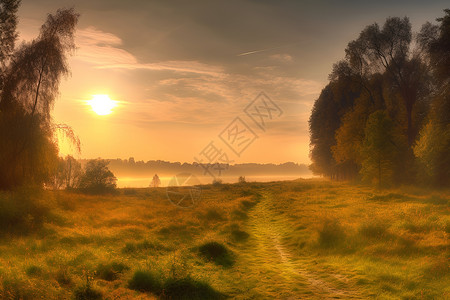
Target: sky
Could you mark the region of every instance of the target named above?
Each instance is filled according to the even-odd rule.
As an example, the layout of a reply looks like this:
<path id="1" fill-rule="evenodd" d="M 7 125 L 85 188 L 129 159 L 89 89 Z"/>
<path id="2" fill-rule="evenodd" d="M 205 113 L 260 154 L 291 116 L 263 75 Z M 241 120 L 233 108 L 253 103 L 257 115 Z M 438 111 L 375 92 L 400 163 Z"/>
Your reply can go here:
<path id="1" fill-rule="evenodd" d="M 343 58 L 346 45 L 358 35 L 364 27 L 375 22 L 382 24 L 388 16 L 409 17 L 415 31 L 426 21 L 434 22 L 449 5 L 444 1 L 239 1 L 57 0 L 23 0 L 19 13 L 19 41 L 29 41 L 36 36 L 48 13 L 53 13 L 59 8 L 74 7 L 80 16 L 75 39 L 77 49 L 69 59 L 71 75 L 63 80 L 53 114 L 55 122 L 69 124 L 81 140 L 81 153 L 77 153 L 64 139 L 60 140 L 60 155 L 70 154 L 80 158 L 134 158 L 138 160 L 163 160 L 185 162 L 219 160 L 234 163 L 281 163 L 289 161 L 310 164 L 308 120 L 314 101 L 325 86 L 333 64 Z M 118 104 L 110 115 L 98 116 L 87 103 L 93 95 L 106 94 Z"/>

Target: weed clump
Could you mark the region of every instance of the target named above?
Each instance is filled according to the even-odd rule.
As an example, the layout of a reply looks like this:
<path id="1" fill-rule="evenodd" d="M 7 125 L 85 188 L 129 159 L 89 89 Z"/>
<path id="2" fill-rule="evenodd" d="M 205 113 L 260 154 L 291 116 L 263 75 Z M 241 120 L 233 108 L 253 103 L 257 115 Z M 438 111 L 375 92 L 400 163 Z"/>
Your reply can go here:
<path id="1" fill-rule="evenodd" d="M 333 220 L 327 219 L 324 223 L 322 227 L 319 231 L 319 243 L 320 247 L 325 248 L 332 248 L 342 244 L 346 237 L 344 230 L 338 220 L 334 219 Z"/>
<path id="2" fill-rule="evenodd" d="M 130 268 L 126 265 L 120 262 L 111 262 L 113 263 L 104 264 L 100 264 L 97 266 L 96 273 L 98 277 L 104 280 L 109 281 L 113 281 L 117 279 L 118 279 L 119 274 L 120 274 L 129 269 Z"/>
<path id="3" fill-rule="evenodd" d="M 93 279 L 88 275 L 90 274 L 86 274 L 86 283 L 76 288 L 74 294 L 74 298 L 77 300 L 95 300 L 102 299 L 103 297 L 102 293 L 98 290 L 92 287 L 91 283 L 91 279 Z"/>
<path id="4" fill-rule="evenodd" d="M 210 261 L 213 261 L 216 265 L 220 265 L 224 267 L 231 267 L 234 263 L 234 261 L 231 252 L 223 245 L 217 242 L 207 242 L 199 247 L 199 252 L 201 256 Z"/>

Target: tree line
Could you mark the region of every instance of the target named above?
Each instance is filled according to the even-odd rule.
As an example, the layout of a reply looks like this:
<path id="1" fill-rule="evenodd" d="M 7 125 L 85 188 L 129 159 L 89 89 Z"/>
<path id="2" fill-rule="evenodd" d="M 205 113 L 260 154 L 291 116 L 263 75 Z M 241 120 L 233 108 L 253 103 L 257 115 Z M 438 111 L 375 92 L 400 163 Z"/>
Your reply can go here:
<path id="1" fill-rule="evenodd" d="M 364 28 L 356 39 L 349 42 L 345 50 L 345 58 L 334 64 L 328 83 L 314 104 L 309 121 L 311 169 L 314 173 L 338 180 L 360 180 L 383 186 L 400 184 L 417 183 L 436 186 L 448 186 L 450 182 L 450 10 L 445 8 L 443 17 L 437 19 L 437 24 L 425 23 L 419 32 L 413 34 L 409 18 L 390 17 L 381 25 L 375 23 Z"/>

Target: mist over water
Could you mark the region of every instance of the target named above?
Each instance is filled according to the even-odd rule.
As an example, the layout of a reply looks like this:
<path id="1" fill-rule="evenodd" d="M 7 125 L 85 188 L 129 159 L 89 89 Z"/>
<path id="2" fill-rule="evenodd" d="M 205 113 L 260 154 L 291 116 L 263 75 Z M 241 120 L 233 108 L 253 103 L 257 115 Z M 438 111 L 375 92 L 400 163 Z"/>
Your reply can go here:
<path id="1" fill-rule="evenodd" d="M 142 188 L 149 187 L 153 177 L 118 177 L 117 186 L 120 188 Z M 293 180 L 301 178 L 313 178 L 314 176 L 305 174 L 301 176 L 283 175 L 276 176 L 272 175 L 245 176 L 247 182 L 263 182 L 280 181 Z M 224 183 L 238 183 L 238 177 L 234 176 L 224 176 L 219 178 Z M 197 176 L 197 177 L 201 184 L 210 184 L 213 182 L 213 178 L 209 176 Z M 165 176 L 167 177 L 160 176 L 161 183 L 160 187 L 166 187 L 172 178 L 171 176 Z"/>

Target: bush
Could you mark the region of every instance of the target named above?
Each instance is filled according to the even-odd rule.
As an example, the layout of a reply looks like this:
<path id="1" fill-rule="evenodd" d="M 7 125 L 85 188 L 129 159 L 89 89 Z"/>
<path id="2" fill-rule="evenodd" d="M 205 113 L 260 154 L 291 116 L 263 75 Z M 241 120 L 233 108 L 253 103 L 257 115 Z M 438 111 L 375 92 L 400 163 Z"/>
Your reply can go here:
<path id="1" fill-rule="evenodd" d="M 133 277 L 129 280 L 128 285 L 129 288 L 135 290 L 143 292 L 150 292 L 156 294 L 160 294 L 162 290 L 162 285 L 161 280 L 150 271 L 145 271 L 139 270 L 134 273 Z"/>
<path id="2" fill-rule="evenodd" d="M 231 252 L 223 245 L 217 242 L 207 242 L 199 247 L 199 252 L 201 256 L 210 261 L 212 261 L 216 264 L 225 267 L 231 267 L 234 263 Z"/>
<path id="3" fill-rule="evenodd" d="M 99 264 L 96 271 L 97 271 L 97 276 L 102 279 L 108 281 L 113 281 L 117 279 L 118 278 L 118 274 L 123 273 L 123 271 L 127 270 L 130 268 L 129 267 L 122 263 L 114 262 L 107 264 Z"/>
<path id="4" fill-rule="evenodd" d="M 240 184 L 245 183 L 246 183 L 246 181 L 245 176 L 240 176 L 238 179 L 238 183 L 242 183 Z"/>
<path id="5" fill-rule="evenodd" d="M 345 239 L 345 234 L 343 229 L 338 220 L 325 220 L 325 221 L 322 227 L 319 231 L 319 245 L 324 248 L 331 248 L 336 246 L 342 243 Z"/>
<path id="6" fill-rule="evenodd" d="M 117 179 L 107 166 L 110 161 L 99 159 L 88 161 L 87 166 L 86 164 L 85 173 L 81 177 L 79 186 L 81 191 L 91 194 L 99 194 L 110 193 L 115 191 Z"/>
<path id="7" fill-rule="evenodd" d="M 198 300 L 209 299 L 211 300 L 216 299 L 223 299 L 226 297 L 219 292 L 215 290 L 208 284 L 204 282 L 197 281 L 190 277 L 180 279 L 170 278 L 165 282 L 163 296 L 160 298 L 167 299 L 191 300 L 200 299 Z"/>

